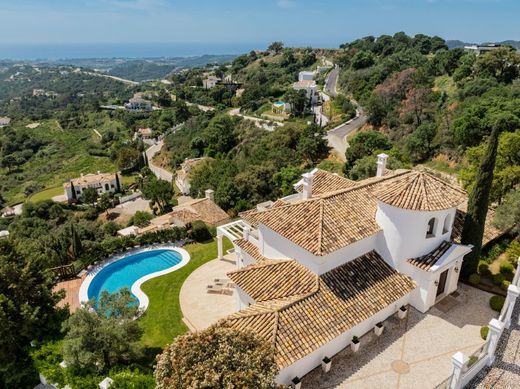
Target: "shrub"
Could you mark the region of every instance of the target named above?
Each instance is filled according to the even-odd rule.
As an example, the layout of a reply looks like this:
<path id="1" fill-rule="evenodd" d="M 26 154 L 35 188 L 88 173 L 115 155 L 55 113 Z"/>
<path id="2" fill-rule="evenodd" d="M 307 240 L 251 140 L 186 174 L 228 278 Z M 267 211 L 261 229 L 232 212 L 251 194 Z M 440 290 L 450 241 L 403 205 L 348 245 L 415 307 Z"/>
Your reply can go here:
<path id="1" fill-rule="evenodd" d="M 475 286 L 479 284 L 480 282 L 480 275 L 475 273 L 470 275 L 468 280 L 471 285 Z"/>
<path id="2" fill-rule="evenodd" d="M 189 230 L 188 234 L 189 238 L 190 238 L 198 242 L 202 242 L 207 241 L 211 239 L 211 234 L 208 228 L 204 222 L 200 220 L 196 220 L 191 223 L 191 225 L 188 230 Z"/>
<path id="3" fill-rule="evenodd" d="M 495 274 L 493 277 L 493 283 L 498 286 L 500 286 L 505 279 L 504 275 L 502 274 Z"/>
<path id="4" fill-rule="evenodd" d="M 486 340 L 487 337 L 489 332 L 489 327 L 487 326 L 482 326 L 480 330 L 481 339 Z"/>
<path id="5" fill-rule="evenodd" d="M 506 256 L 513 266 L 517 266 L 518 258 L 520 255 L 520 242 L 516 240 L 513 240 L 509 245 L 505 251 Z"/>
<path id="6" fill-rule="evenodd" d="M 150 220 L 153 219 L 153 215 L 151 213 L 144 211 L 137 211 L 131 218 L 128 223 L 128 227 L 134 225 L 138 227 L 145 227 L 149 225 L 150 224 Z"/>
<path id="7" fill-rule="evenodd" d="M 489 269 L 489 264 L 483 261 L 480 261 L 478 269 L 478 271 L 481 276 L 490 275 L 491 273 Z"/>
<path id="8" fill-rule="evenodd" d="M 507 291 L 509 286 L 511 285 L 511 282 L 510 281 L 504 280 L 500 286 L 503 290 Z"/>
<path id="9" fill-rule="evenodd" d="M 505 278 L 509 280 L 512 280 L 514 271 L 515 270 L 514 266 L 510 263 L 505 263 L 501 265 L 500 266 L 500 274 L 504 275 Z"/>
<path id="10" fill-rule="evenodd" d="M 498 312 L 500 312 L 501 311 L 505 301 L 505 297 L 497 295 L 495 295 L 490 298 L 490 307 L 494 310 Z"/>

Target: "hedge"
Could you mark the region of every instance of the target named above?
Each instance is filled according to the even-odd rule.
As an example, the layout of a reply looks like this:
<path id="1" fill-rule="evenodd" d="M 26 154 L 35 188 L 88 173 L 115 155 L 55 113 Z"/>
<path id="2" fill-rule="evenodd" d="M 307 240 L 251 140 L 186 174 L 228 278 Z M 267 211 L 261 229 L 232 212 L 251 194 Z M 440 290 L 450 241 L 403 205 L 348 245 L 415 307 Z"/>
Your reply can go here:
<path id="1" fill-rule="evenodd" d="M 505 297 L 497 295 L 495 295 L 491 297 L 489 303 L 491 308 L 499 313 L 502 309 L 505 301 Z"/>

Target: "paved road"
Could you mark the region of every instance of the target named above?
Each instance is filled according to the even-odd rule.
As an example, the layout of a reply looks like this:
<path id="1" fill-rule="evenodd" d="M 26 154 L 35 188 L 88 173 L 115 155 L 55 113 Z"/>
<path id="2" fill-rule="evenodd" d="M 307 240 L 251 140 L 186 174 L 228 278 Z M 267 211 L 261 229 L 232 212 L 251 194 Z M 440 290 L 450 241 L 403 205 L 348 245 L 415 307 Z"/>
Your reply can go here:
<path id="1" fill-rule="evenodd" d="M 153 164 L 153 158 L 162 148 L 165 141 L 161 140 L 154 145 L 150 147 L 146 150 L 146 154 L 149 162 L 149 167 L 156 176 L 160 179 L 167 180 L 165 181 L 172 182 L 173 180 L 173 174 L 165 169 L 159 166 Z"/>
<path id="2" fill-rule="evenodd" d="M 337 93 L 336 86 L 339 73 L 339 67 L 336 66 L 329 74 L 326 80 L 324 89 L 327 94 L 333 97 L 337 97 Z"/>
<path id="3" fill-rule="evenodd" d="M 251 116 L 243 115 L 245 114 L 240 113 L 240 108 L 236 108 L 228 111 L 228 114 L 232 116 L 239 116 L 247 120 L 253 121 L 257 127 L 264 129 L 268 131 L 275 131 L 279 127 L 284 126 L 283 122 L 271 121 Z"/>
<path id="4" fill-rule="evenodd" d="M 348 146 L 346 139 L 347 135 L 348 135 L 362 126 L 367 122 L 367 118 L 360 106 L 358 106 L 357 111 L 357 116 L 354 118 L 340 125 L 333 129 L 328 131 L 327 138 L 329 146 L 333 148 L 338 157 L 344 161 L 346 160 L 345 155 L 346 150 Z"/>

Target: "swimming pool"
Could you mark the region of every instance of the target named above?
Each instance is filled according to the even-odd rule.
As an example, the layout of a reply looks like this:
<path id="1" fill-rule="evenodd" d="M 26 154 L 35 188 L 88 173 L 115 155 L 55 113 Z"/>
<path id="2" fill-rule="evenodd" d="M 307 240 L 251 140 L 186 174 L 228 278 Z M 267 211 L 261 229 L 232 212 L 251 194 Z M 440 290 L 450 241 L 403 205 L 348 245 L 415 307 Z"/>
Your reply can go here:
<path id="1" fill-rule="evenodd" d="M 184 250 L 177 247 L 173 248 L 150 249 L 144 250 L 135 253 L 122 256 L 108 261 L 88 274 L 81 286 L 80 291 L 80 301 L 85 302 L 90 299 L 94 298 L 99 299 L 102 291 L 108 291 L 110 294 L 116 292 L 125 287 L 131 290 L 132 294 L 139 300 L 139 307 L 144 310 L 148 305 L 148 298 L 142 291 L 140 287 L 142 283 L 150 279 L 173 271 L 185 265 L 189 260 L 189 254 Z"/>

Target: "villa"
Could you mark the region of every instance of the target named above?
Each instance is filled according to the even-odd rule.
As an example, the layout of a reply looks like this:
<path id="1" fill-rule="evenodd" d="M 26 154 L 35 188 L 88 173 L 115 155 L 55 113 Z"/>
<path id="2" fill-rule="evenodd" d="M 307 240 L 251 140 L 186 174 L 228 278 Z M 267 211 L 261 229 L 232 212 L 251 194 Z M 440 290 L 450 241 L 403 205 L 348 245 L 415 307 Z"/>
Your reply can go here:
<path id="1" fill-rule="evenodd" d="M 153 107 L 151 101 L 144 99 L 140 93 L 136 93 L 133 98 L 130 99 L 129 102 L 124 104 L 125 109 L 129 110 L 130 111 L 152 111 Z"/>
<path id="2" fill-rule="evenodd" d="M 10 125 L 11 119 L 8 117 L 0 117 L 0 128 L 5 127 Z"/>
<path id="3" fill-rule="evenodd" d="M 117 232 L 119 236 L 142 235 L 142 234 L 154 232 L 174 227 L 183 227 L 187 224 L 199 220 L 210 226 L 216 226 L 224 223 L 229 220 L 229 215 L 214 202 L 214 197 L 213 190 L 207 189 L 204 198 L 196 199 L 189 198 L 173 208 L 172 211 L 163 215 L 153 218 L 148 226 L 140 228 L 136 226 L 132 226 L 122 229 Z"/>
<path id="4" fill-rule="evenodd" d="M 304 79 L 293 83 L 293 89 L 298 90 L 303 90 L 306 92 L 306 96 L 311 105 L 317 104 L 319 95 L 317 89 L 317 85 L 315 81 L 314 80 L 310 80 Z"/>
<path id="5" fill-rule="evenodd" d="M 378 157 L 377 176 L 355 182 L 331 173 L 316 169 L 303 175 L 303 179 L 295 185 L 297 193 L 278 200 L 269 206 L 244 212 L 241 220 L 217 228 L 220 259 L 223 255 L 222 240 L 225 235 L 234 243 L 238 269 L 227 274 L 237 289 L 237 312 L 223 320 L 220 324 L 254 331 L 273 345 L 280 370 L 276 383 L 288 384 L 296 377 L 301 377 L 319 365 L 324 357 L 330 358 L 349 345 L 355 337 L 360 337 L 373 329 L 376 325 L 410 305 L 424 313 L 438 302 L 456 290 L 463 258 L 473 248 L 456 242 L 460 229 L 456 224 L 460 222 L 467 196 L 463 190 L 424 171 L 408 170 L 386 171 L 387 155 L 381 153 Z M 487 239 L 493 239 L 500 232 L 488 230 Z"/>
<path id="6" fill-rule="evenodd" d="M 203 88 L 205 89 L 209 89 L 213 88 L 218 84 L 221 82 L 221 78 L 214 76 L 208 76 L 207 78 L 203 80 Z"/>
<path id="7" fill-rule="evenodd" d="M 73 202 L 80 198 L 83 191 L 87 188 L 93 188 L 97 190 L 98 195 L 108 192 L 109 193 L 115 193 L 120 191 L 120 185 L 119 178 L 117 173 L 102 173 L 98 171 L 97 174 L 87 174 L 85 175 L 81 174 L 81 177 L 73 179 L 63 184 L 65 195 L 68 202 Z"/>
<path id="8" fill-rule="evenodd" d="M 176 173 L 175 183 L 179 190 L 183 195 L 188 195 L 190 192 L 190 173 L 193 168 L 205 158 L 192 158 L 190 159 L 186 159 L 181 165 L 181 167 Z"/>

